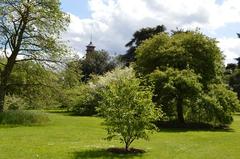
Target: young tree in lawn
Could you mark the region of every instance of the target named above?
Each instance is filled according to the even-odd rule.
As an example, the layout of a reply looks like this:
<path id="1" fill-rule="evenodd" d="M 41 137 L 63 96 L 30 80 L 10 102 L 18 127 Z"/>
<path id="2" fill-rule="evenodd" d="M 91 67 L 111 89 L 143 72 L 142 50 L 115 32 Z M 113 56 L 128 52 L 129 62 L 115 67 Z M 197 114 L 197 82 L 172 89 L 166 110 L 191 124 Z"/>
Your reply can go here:
<path id="1" fill-rule="evenodd" d="M 17 62 L 24 61 L 32 60 L 41 61 L 48 61 L 52 62 L 56 60 L 62 53 L 66 51 L 64 45 L 59 42 L 60 33 L 65 30 L 67 25 L 69 22 L 69 16 L 60 10 L 60 0 L 20 0 L 16 1 L 10 0 L 1 0 L 0 5 L 0 43 L 2 50 L 1 52 L 6 60 L 6 62 L 1 64 L 3 67 L 0 71 L 0 112 L 4 111 L 3 110 L 4 100 L 6 94 L 9 78 L 14 66 Z"/>
<path id="2" fill-rule="evenodd" d="M 121 141 L 125 144 L 125 150 L 129 152 L 129 147 L 133 141 L 141 138 L 148 139 L 147 130 L 151 130 L 155 128 L 153 123 L 150 122 L 153 121 L 158 117 L 154 105 L 152 102 L 152 92 L 145 88 L 140 85 L 140 80 L 136 78 L 132 69 L 130 68 L 126 68 L 122 70 L 117 69 L 110 73 L 107 73 L 104 77 L 106 81 L 110 81 L 102 92 L 102 99 L 98 108 L 98 112 L 103 116 L 105 120 L 104 123 L 106 127 L 108 134 L 107 139 L 111 139 L 114 137 L 119 137 Z M 118 78 L 112 78 L 116 76 Z"/>

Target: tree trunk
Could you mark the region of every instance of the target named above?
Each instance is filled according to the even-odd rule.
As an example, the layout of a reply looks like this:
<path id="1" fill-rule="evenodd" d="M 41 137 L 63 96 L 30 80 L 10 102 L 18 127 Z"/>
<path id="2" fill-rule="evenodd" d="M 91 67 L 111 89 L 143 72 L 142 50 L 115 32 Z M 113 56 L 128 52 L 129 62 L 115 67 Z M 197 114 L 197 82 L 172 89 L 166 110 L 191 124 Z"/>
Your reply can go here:
<path id="1" fill-rule="evenodd" d="M 1 73 L 0 89 L 0 112 L 3 112 L 4 108 L 4 104 L 5 96 L 7 92 L 7 81 L 8 83 L 10 76 L 10 72 L 11 74 L 14 64 L 15 59 L 14 61 L 9 61 L 8 59 L 8 62 Z"/>
<path id="2" fill-rule="evenodd" d="M 129 149 L 129 144 L 127 143 L 125 143 L 125 151 L 127 152 Z"/>
<path id="3" fill-rule="evenodd" d="M 13 69 L 14 65 L 15 64 L 18 53 L 19 53 L 23 38 L 23 35 L 25 31 L 27 24 L 27 19 L 29 15 L 29 9 L 28 7 L 25 13 L 25 16 L 21 21 L 19 28 L 19 32 L 14 35 L 16 37 L 12 39 L 16 39 L 18 40 L 14 42 L 16 43 L 11 42 L 12 48 L 12 52 L 10 56 L 10 57 L 7 58 L 7 63 L 1 72 L 0 77 L 1 75 L 0 82 L 0 112 L 3 112 L 4 102 L 5 97 L 7 90 L 7 86 L 10 76 L 11 73 Z M 10 40 L 12 40 L 11 38 Z"/>
<path id="4" fill-rule="evenodd" d="M 3 87 L 0 83 L 0 112 L 3 112 L 4 103 L 5 97 L 6 92 L 4 86 Z"/>
<path id="5" fill-rule="evenodd" d="M 185 123 L 183 113 L 183 98 L 182 97 L 178 97 L 177 100 L 177 109 L 178 121 L 180 124 L 184 124 Z"/>

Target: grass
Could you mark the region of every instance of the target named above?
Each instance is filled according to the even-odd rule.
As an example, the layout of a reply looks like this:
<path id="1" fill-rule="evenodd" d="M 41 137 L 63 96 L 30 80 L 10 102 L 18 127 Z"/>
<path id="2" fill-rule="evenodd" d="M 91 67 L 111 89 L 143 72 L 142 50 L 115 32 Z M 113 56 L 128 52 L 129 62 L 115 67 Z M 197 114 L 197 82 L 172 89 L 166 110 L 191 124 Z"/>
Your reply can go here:
<path id="1" fill-rule="evenodd" d="M 158 159 L 160 158 L 165 159 L 217 159 L 238 159 L 240 155 L 240 115 L 235 115 L 235 121 L 231 126 L 231 131 L 196 131 L 184 129 L 185 130 L 179 130 L 163 129 L 161 132 L 152 134 L 149 141 L 139 140 L 132 145 L 136 148 L 144 149 L 147 153 L 136 155 L 131 154 L 127 155 L 114 155 L 104 150 L 110 147 L 119 147 L 123 146 L 117 140 L 109 142 L 104 140 L 105 132 L 101 124 L 101 119 L 93 117 L 83 117 L 69 116 L 65 114 L 58 113 L 49 115 L 50 121 L 48 125 L 40 126 L 30 126 L 12 127 L 0 126 L 0 136 L 1 140 L 0 149 L 0 158 L 3 159 L 83 159 L 87 158 L 92 159 L 121 159 L 135 158 Z"/>
<path id="2" fill-rule="evenodd" d="M 35 111 L 17 110 L 9 110 L 11 111 L 7 111 L 0 113 L 0 124 L 5 125 L 24 125 L 28 126 L 33 125 L 41 125 L 46 123 L 50 120 L 49 119 L 47 115 L 48 114 L 39 111 Z"/>

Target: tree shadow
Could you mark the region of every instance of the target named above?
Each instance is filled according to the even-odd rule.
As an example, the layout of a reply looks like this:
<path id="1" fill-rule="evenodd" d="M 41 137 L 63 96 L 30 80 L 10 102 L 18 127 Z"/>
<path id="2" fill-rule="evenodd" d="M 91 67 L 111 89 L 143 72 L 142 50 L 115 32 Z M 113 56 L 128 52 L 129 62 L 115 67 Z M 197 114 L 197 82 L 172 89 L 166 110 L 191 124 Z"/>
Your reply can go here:
<path id="1" fill-rule="evenodd" d="M 234 112 L 234 116 L 240 116 L 240 112 L 236 112 L 235 114 Z"/>
<path id="2" fill-rule="evenodd" d="M 72 159 L 95 159 L 99 158 L 108 159 L 128 159 L 138 156 L 140 156 L 138 157 L 142 156 L 142 153 L 132 154 L 120 154 L 112 153 L 108 151 L 105 149 L 98 149 L 94 150 L 88 150 L 76 152 L 74 152 L 74 158 Z"/>
<path id="3" fill-rule="evenodd" d="M 179 124 L 178 122 L 172 121 L 170 122 L 160 122 L 156 123 L 157 126 L 160 130 L 160 132 L 174 133 L 181 132 L 198 131 L 198 132 L 202 131 L 211 132 L 234 132 L 236 131 L 228 126 L 214 126 L 210 124 L 202 123 L 193 123 Z"/>

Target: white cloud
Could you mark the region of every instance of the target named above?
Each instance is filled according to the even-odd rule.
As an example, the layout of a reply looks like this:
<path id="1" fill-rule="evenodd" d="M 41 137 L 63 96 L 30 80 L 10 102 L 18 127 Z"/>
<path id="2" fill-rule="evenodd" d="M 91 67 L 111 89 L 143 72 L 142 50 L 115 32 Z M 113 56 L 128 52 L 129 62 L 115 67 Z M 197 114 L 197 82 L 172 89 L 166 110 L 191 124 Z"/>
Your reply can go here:
<path id="1" fill-rule="evenodd" d="M 240 57 L 240 39 L 234 38 L 221 38 L 217 40 L 219 41 L 219 47 L 221 48 L 224 53 L 225 57 L 225 61 L 226 65 L 228 63 L 235 63 L 237 62 L 233 59 L 239 57 Z"/>
<path id="2" fill-rule="evenodd" d="M 112 53 L 124 53 L 126 49 L 124 46 L 131 38 L 133 33 L 137 30 L 143 27 L 150 27 L 162 24 L 166 25 L 169 30 L 177 28 L 194 28 L 199 27 L 207 34 L 214 35 L 216 29 L 222 27 L 226 27 L 228 23 L 240 23 L 240 0 L 226 0 L 220 5 L 214 0 L 140 0 L 88 0 L 91 13 L 91 18 L 85 19 L 81 19 L 71 13 L 71 19 L 72 21 L 69 27 L 68 32 L 64 34 L 65 38 L 70 41 L 70 45 L 83 55 L 85 50 L 85 45 L 90 41 L 91 31 L 93 34 L 93 41 L 98 49 L 104 49 L 109 51 Z M 219 45 L 227 56 L 227 60 L 233 57 L 238 56 L 237 49 L 233 49 L 232 43 L 233 39 L 221 38 L 223 39 L 219 39 L 220 43 Z M 217 37 L 221 37 L 219 34 Z"/>

